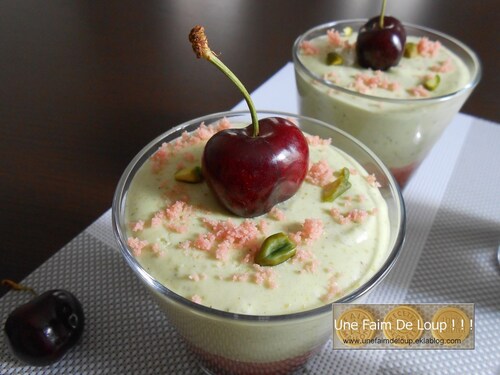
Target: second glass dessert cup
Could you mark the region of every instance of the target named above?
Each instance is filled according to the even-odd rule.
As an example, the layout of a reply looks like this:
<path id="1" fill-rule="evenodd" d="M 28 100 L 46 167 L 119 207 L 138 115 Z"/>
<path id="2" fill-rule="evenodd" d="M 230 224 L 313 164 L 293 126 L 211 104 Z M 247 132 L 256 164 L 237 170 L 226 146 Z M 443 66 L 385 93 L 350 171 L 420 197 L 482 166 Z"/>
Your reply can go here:
<path id="1" fill-rule="evenodd" d="M 199 359 L 201 367 L 210 374 L 286 374 L 303 365 L 322 349 L 333 333 L 332 303 L 305 311 L 280 315 L 253 315 L 237 314 L 204 306 L 173 292 L 150 274 L 138 261 L 127 244 L 126 199 L 132 180 L 139 169 L 164 142 L 170 142 L 180 137 L 184 131 L 192 132 L 203 123 L 207 125 L 226 119 L 235 123 L 251 123 L 250 114 L 246 112 L 224 112 L 210 115 L 187 122 L 161 135 L 145 147 L 131 162 L 124 172 L 117 187 L 113 202 L 112 215 L 114 233 L 125 260 L 167 316 L 169 323 L 173 325 Z M 388 208 L 389 224 L 389 241 L 385 259 L 381 267 L 366 282 L 336 302 L 361 302 L 363 297 L 383 279 L 394 265 L 402 247 L 405 233 L 405 208 L 399 187 L 390 173 L 377 156 L 357 140 L 344 132 L 318 120 L 286 113 L 257 112 L 259 118 L 278 116 L 292 119 L 304 132 L 324 138 L 331 138 L 333 146 L 348 154 L 373 174 L 381 185 L 380 190 Z"/>
<path id="2" fill-rule="evenodd" d="M 314 117 L 331 124 L 351 134 L 370 148 L 389 168 L 400 185 L 404 187 L 411 176 L 427 155 L 447 126 L 460 109 L 480 80 L 481 68 L 479 60 L 473 51 L 461 42 L 445 34 L 423 27 L 405 24 L 407 35 L 418 37 L 426 37 L 430 40 L 437 41 L 454 53 L 464 62 L 470 77 L 466 84 L 458 90 L 442 96 L 408 99 L 385 98 L 358 92 L 335 84 L 307 68 L 301 61 L 300 46 L 316 37 L 326 35 L 327 31 L 333 29 L 341 31 L 348 27 L 357 31 L 367 20 L 355 19 L 328 23 L 312 28 L 296 39 L 293 48 L 293 57 L 299 100 L 299 113 L 306 116 Z"/>

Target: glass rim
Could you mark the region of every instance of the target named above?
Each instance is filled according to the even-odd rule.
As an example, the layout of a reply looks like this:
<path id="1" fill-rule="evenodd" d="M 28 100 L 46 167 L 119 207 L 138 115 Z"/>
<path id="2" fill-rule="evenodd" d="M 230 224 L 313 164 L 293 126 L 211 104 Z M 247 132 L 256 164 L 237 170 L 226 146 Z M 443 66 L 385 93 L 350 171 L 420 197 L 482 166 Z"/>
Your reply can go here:
<path id="1" fill-rule="evenodd" d="M 258 315 L 234 313 L 216 309 L 196 303 L 174 292 L 162 284 L 147 272 L 133 256 L 126 243 L 126 237 L 120 225 L 120 215 L 125 194 L 125 189 L 133 174 L 141 165 L 137 165 L 144 157 L 162 143 L 165 138 L 172 134 L 183 130 L 192 124 L 200 124 L 209 120 L 221 119 L 225 117 L 250 116 L 250 111 L 225 111 L 199 117 L 182 123 L 161 134 L 141 149 L 127 166 L 121 176 L 114 194 L 112 204 L 112 226 L 115 239 L 120 247 L 120 251 L 128 264 L 136 274 L 156 292 L 176 302 L 197 312 L 220 318 L 258 323 L 287 321 L 317 316 L 332 311 L 333 303 L 346 303 L 359 298 L 379 283 L 393 267 L 402 249 L 406 232 L 406 212 L 405 205 L 400 188 L 391 173 L 382 161 L 365 145 L 349 134 L 325 122 L 306 116 L 279 111 L 265 110 L 257 110 L 258 115 L 270 115 L 295 118 L 315 123 L 329 128 L 348 138 L 372 157 L 387 178 L 389 186 L 397 203 L 400 219 L 397 237 L 389 254 L 380 269 L 358 288 L 347 295 L 337 300 L 321 306 L 302 311 L 287 314 L 267 315 Z"/>
<path id="2" fill-rule="evenodd" d="M 453 43 L 468 55 L 474 64 L 474 71 L 471 71 L 471 78 L 465 86 L 453 92 L 438 96 L 421 98 L 390 98 L 373 95 L 364 94 L 335 84 L 312 72 L 304 66 L 300 58 L 299 51 L 300 44 L 308 36 L 322 30 L 326 30 L 340 24 L 351 23 L 365 23 L 368 19 L 357 18 L 351 19 L 339 20 L 321 24 L 309 29 L 297 37 L 292 48 L 292 54 L 294 65 L 311 78 L 332 89 L 355 96 L 367 99 L 397 104 L 420 103 L 429 103 L 449 100 L 466 92 L 475 88 L 481 79 L 482 73 L 482 68 L 480 60 L 474 51 L 465 44 L 452 36 L 430 28 L 409 23 L 403 23 L 404 27 L 412 28 L 438 37 L 442 40 Z"/>

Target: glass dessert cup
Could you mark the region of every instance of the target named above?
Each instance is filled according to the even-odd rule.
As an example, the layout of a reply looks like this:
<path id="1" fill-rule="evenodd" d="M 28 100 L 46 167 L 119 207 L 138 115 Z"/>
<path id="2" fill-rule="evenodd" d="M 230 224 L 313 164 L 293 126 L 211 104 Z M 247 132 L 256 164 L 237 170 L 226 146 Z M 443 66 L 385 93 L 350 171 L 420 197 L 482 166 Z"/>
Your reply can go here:
<path id="1" fill-rule="evenodd" d="M 469 71 L 470 78 L 464 86 L 458 90 L 442 96 L 410 99 L 384 98 L 361 93 L 335 84 L 312 72 L 301 62 L 300 45 L 305 41 L 309 41 L 321 35 L 325 35 L 327 30 L 334 28 L 340 32 L 348 26 L 357 31 L 367 21 L 357 19 L 333 22 L 312 28 L 297 38 L 293 46 L 293 57 L 299 100 L 299 113 L 330 123 L 354 136 L 370 148 L 389 168 L 402 188 L 429 152 L 447 126 L 458 112 L 479 81 L 481 74 L 480 62 L 474 52 L 458 40 L 439 32 L 423 27 L 404 24 L 408 36 L 425 37 L 433 41 L 439 40 L 442 45 L 452 51 L 462 60 Z"/>
<path id="2" fill-rule="evenodd" d="M 199 359 L 201 367 L 210 374 L 276 374 L 287 373 L 303 365 L 315 354 L 319 352 L 332 335 L 333 329 L 332 303 L 305 311 L 282 315 L 245 315 L 218 310 L 196 303 L 173 292 L 153 277 L 139 263 L 127 245 L 127 225 L 125 217 L 125 205 L 128 191 L 135 174 L 146 160 L 156 151 L 163 142 L 169 142 L 181 136 L 184 131 L 192 132 L 203 122 L 208 125 L 226 118 L 232 122 L 251 123 L 250 114 L 246 112 L 227 112 L 209 115 L 189 121 L 166 132 L 144 147 L 127 167 L 119 181 L 113 201 L 112 214 L 114 233 L 125 260 L 152 295 L 169 320 Z M 350 155 L 368 171 L 374 174 L 381 185 L 380 191 L 388 207 L 390 239 L 383 265 L 369 280 L 336 302 L 361 301 L 364 296 L 384 278 L 393 266 L 402 247 L 405 231 L 405 208 L 399 187 L 383 163 L 366 147 L 346 133 L 318 120 L 290 114 L 258 111 L 259 118 L 278 116 L 291 119 L 304 131 L 310 134 L 332 139 L 332 145 Z"/>

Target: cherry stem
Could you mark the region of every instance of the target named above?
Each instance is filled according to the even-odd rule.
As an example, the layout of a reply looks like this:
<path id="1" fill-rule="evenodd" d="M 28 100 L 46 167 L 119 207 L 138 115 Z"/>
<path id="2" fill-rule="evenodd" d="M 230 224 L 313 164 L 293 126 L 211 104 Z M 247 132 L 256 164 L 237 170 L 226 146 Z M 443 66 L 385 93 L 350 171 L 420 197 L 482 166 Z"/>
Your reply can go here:
<path id="1" fill-rule="evenodd" d="M 255 106 L 248 92 L 242 83 L 236 76 L 212 51 L 209 47 L 207 38 L 203 26 L 195 26 L 191 31 L 189 35 L 189 41 L 191 42 L 193 50 L 198 58 L 203 58 L 212 63 L 232 81 L 243 95 L 251 114 L 253 129 L 253 136 L 255 137 L 259 135 L 259 125 Z"/>
<path id="2" fill-rule="evenodd" d="M 19 291 L 27 291 L 31 293 L 35 296 L 37 296 L 37 294 L 34 289 L 25 286 L 21 284 L 19 284 L 11 280 L 7 279 L 3 279 L 1 282 L 2 284 L 7 286 L 14 290 Z"/>
<path id="3" fill-rule="evenodd" d="M 385 28 L 384 27 L 384 20 L 386 4 L 386 0 L 383 0 L 380 14 L 380 22 L 379 24 L 381 29 Z"/>

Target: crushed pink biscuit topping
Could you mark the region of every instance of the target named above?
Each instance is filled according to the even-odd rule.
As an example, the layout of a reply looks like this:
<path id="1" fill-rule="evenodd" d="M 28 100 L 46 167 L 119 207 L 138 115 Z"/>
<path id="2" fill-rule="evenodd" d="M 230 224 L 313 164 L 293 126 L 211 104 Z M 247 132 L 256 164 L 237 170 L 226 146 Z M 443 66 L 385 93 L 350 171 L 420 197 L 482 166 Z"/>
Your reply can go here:
<path id="1" fill-rule="evenodd" d="M 131 249 L 134 256 L 140 256 L 144 247 L 145 247 L 149 244 L 147 240 L 141 240 L 135 237 L 129 237 L 127 241 L 127 243 L 130 248 Z"/>
<path id="2" fill-rule="evenodd" d="M 144 228 L 144 221 L 140 220 L 134 223 L 131 223 L 131 230 L 134 232 L 142 231 Z"/>
<path id="3" fill-rule="evenodd" d="M 315 55 L 319 54 L 320 51 L 319 48 L 315 47 L 310 41 L 302 41 L 299 47 L 303 55 Z"/>
<path id="4" fill-rule="evenodd" d="M 336 30 L 332 28 L 326 31 L 329 44 L 335 47 L 341 47 L 345 44 L 344 43 L 343 39 L 340 33 Z"/>
<path id="5" fill-rule="evenodd" d="M 229 129 L 231 126 L 231 124 L 229 120 L 225 117 L 218 122 L 216 129 L 216 131 L 219 131 Z"/>
<path id="6" fill-rule="evenodd" d="M 370 174 L 365 177 L 365 178 L 369 185 L 373 187 L 377 187 L 377 188 L 381 187 L 380 183 L 378 183 L 378 182 L 375 175 L 374 174 Z"/>
<path id="7" fill-rule="evenodd" d="M 198 235 L 197 240 L 193 241 L 192 246 L 196 248 L 197 249 L 205 251 L 210 251 L 212 248 L 215 242 L 216 238 L 214 234 L 212 233 L 203 233 Z"/>
<path id="8" fill-rule="evenodd" d="M 159 244 L 158 243 L 154 243 L 151 247 L 152 252 L 157 256 L 160 257 L 164 255 L 164 253 L 161 249 Z"/>
<path id="9" fill-rule="evenodd" d="M 216 259 L 221 260 L 225 260 L 228 258 L 232 243 L 229 240 L 225 240 L 218 244 L 218 245 L 216 249 L 215 254 Z"/>
<path id="10" fill-rule="evenodd" d="M 271 210 L 268 214 L 271 218 L 276 220 L 278 221 L 282 221 L 286 219 L 284 212 L 275 206 Z"/>
<path id="11" fill-rule="evenodd" d="M 303 262 L 308 261 L 313 259 L 314 257 L 313 253 L 309 250 L 303 249 L 297 249 L 296 254 L 290 259 L 292 259 L 292 263 Z"/>
<path id="12" fill-rule="evenodd" d="M 176 201 L 165 209 L 165 217 L 168 222 L 166 223 L 166 227 L 171 230 L 178 233 L 183 233 L 187 231 L 188 227 L 188 221 L 192 215 L 193 210 L 193 206 L 189 205 L 183 201 Z"/>
<path id="13" fill-rule="evenodd" d="M 182 135 L 174 141 L 168 143 L 164 142 L 159 148 L 151 157 L 150 159 L 152 167 L 154 173 L 158 173 L 173 155 L 177 154 L 187 147 L 192 145 L 196 145 L 208 140 L 212 136 L 219 131 L 229 128 L 230 124 L 228 120 L 225 117 L 216 124 L 208 126 L 203 123 L 193 132 L 191 134 L 186 131 L 182 133 Z"/>
<path id="14" fill-rule="evenodd" d="M 269 226 L 269 223 L 265 220 L 263 219 L 258 222 L 257 226 L 260 232 L 264 234 L 266 233 Z"/>
<path id="15" fill-rule="evenodd" d="M 406 91 L 411 95 L 415 97 L 427 97 L 430 95 L 428 90 L 427 90 L 422 86 L 424 85 L 418 85 L 418 86 L 411 88 L 410 88 Z"/>
<path id="16" fill-rule="evenodd" d="M 200 304 L 202 303 L 202 299 L 198 294 L 197 296 L 196 294 L 192 296 L 191 299 L 192 302 Z"/>
<path id="17" fill-rule="evenodd" d="M 355 223 L 363 223 L 369 214 L 369 212 L 365 210 L 359 209 L 354 209 L 346 213 L 342 214 L 338 208 L 333 208 L 330 210 L 330 214 L 337 223 L 344 225 L 354 222 Z"/>
<path id="18" fill-rule="evenodd" d="M 165 217 L 169 220 L 181 219 L 190 217 L 192 213 L 193 207 L 187 204 L 186 202 L 182 201 L 176 201 L 165 209 Z"/>
<path id="19" fill-rule="evenodd" d="M 159 227 L 162 225 L 163 221 L 165 218 L 165 214 L 163 210 L 161 211 L 156 212 L 151 220 L 151 227 L 154 228 Z"/>
<path id="20" fill-rule="evenodd" d="M 334 83 L 338 83 L 339 82 L 339 78 L 337 73 L 332 71 L 332 72 L 325 73 L 323 76 L 323 79 L 330 81 Z"/>
<path id="21" fill-rule="evenodd" d="M 332 181 L 333 175 L 333 171 L 325 160 L 321 160 L 312 164 L 310 167 L 306 176 L 305 180 L 310 183 L 321 187 L 326 185 Z"/>
<path id="22" fill-rule="evenodd" d="M 309 145 L 312 146 L 317 146 L 330 145 L 331 143 L 331 138 L 323 139 L 316 135 L 312 136 L 307 134 L 306 137 L 306 139 Z"/>
<path id="23" fill-rule="evenodd" d="M 254 264 L 255 273 L 254 278 L 255 283 L 259 285 L 263 285 L 273 289 L 277 288 L 278 285 L 276 281 L 276 277 L 274 269 L 271 267 L 264 267 Z"/>
<path id="24" fill-rule="evenodd" d="M 245 248 L 252 252 L 257 251 L 259 247 L 258 240 L 260 236 L 258 225 L 247 219 L 239 225 L 236 225 L 229 219 L 225 221 L 210 220 L 203 217 L 202 221 L 209 231 L 208 233 L 203 233 L 199 234 L 196 240 L 184 242 L 178 245 L 183 249 L 193 248 L 205 251 L 215 250 L 214 254 L 216 259 L 221 260 L 226 260 L 229 254 L 232 249 L 241 249 Z"/>
<path id="25" fill-rule="evenodd" d="M 434 42 L 430 41 L 427 37 L 422 37 L 417 44 L 417 50 L 420 55 L 426 57 L 435 57 L 438 53 L 441 47 L 441 43 L 438 41 Z"/>
<path id="26" fill-rule="evenodd" d="M 371 90 L 377 88 L 384 89 L 390 91 L 397 91 L 400 87 L 399 83 L 389 81 L 384 75 L 381 71 L 375 71 L 375 74 L 356 74 L 353 82 L 350 87 L 361 93 L 367 93 Z"/>
<path id="27" fill-rule="evenodd" d="M 327 289 L 326 294 L 321 297 L 321 300 L 325 303 L 327 303 L 335 299 L 335 298 L 340 292 L 341 291 L 337 283 L 336 279 L 332 276 L 329 280 L 329 282 L 326 289 Z"/>
<path id="28" fill-rule="evenodd" d="M 207 277 L 207 275 L 203 273 L 199 274 L 198 273 L 194 273 L 188 276 L 188 278 L 193 281 L 198 282 L 206 279 Z"/>
<path id="29" fill-rule="evenodd" d="M 244 282 L 248 281 L 250 277 L 249 273 L 241 273 L 239 274 L 233 274 L 231 278 L 232 281 L 235 282 Z"/>
<path id="30" fill-rule="evenodd" d="M 324 224 L 322 220 L 318 219 L 310 219 L 305 220 L 300 230 L 296 232 L 288 234 L 290 239 L 297 244 L 305 243 L 309 244 L 314 241 L 320 238 L 323 233 Z"/>
<path id="31" fill-rule="evenodd" d="M 302 273 L 308 272 L 313 274 L 316 273 L 319 265 L 319 261 L 316 259 L 312 259 L 304 264 L 303 269 L 301 272 Z"/>
<path id="32" fill-rule="evenodd" d="M 451 59 L 452 58 L 448 58 L 447 60 L 441 62 L 436 65 L 431 67 L 430 70 L 434 72 L 441 73 L 445 73 L 452 72 L 455 68 Z"/>

